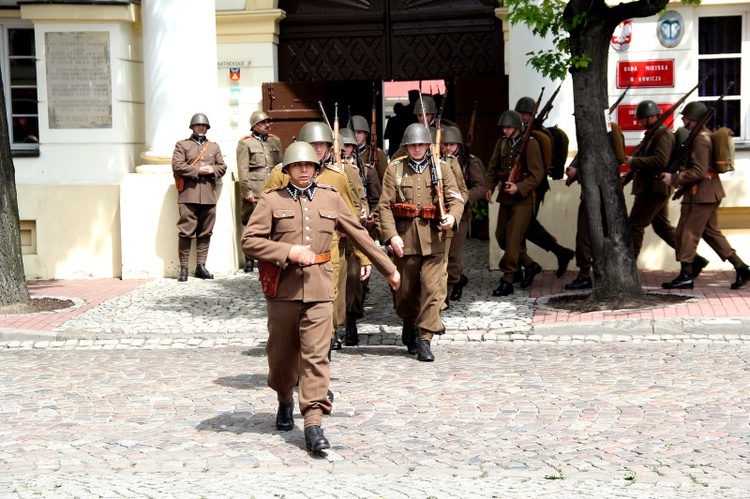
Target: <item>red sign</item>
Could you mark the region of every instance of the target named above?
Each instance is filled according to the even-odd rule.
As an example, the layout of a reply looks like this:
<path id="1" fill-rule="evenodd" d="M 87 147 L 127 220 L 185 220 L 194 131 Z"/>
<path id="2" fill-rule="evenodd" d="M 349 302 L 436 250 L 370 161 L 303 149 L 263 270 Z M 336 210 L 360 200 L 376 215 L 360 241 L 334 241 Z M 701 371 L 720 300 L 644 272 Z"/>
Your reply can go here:
<path id="1" fill-rule="evenodd" d="M 635 113 L 637 105 L 621 105 L 617 107 L 617 123 L 623 131 L 643 131 L 644 129 L 638 123 Z M 673 104 L 669 103 L 662 103 L 657 105 L 662 113 L 668 110 Z M 674 129 L 674 115 L 666 119 L 666 124 L 670 129 Z"/>
<path id="2" fill-rule="evenodd" d="M 638 61 L 617 61 L 617 88 L 627 88 L 628 86 L 639 87 L 674 87 L 675 74 L 674 67 L 674 59 L 658 59 L 660 60 Z"/>

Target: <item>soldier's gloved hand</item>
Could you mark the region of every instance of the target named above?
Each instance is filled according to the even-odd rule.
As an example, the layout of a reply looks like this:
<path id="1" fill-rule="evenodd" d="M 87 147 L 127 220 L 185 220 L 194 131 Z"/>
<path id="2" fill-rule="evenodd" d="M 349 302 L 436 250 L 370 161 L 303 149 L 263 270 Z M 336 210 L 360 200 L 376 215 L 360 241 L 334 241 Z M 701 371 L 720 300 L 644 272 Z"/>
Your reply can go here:
<path id="1" fill-rule="evenodd" d="M 291 249 L 287 258 L 290 262 L 294 264 L 311 265 L 314 263 L 316 255 L 314 252 L 305 246 L 301 245 L 293 245 Z"/>
<path id="2" fill-rule="evenodd" d="M 399 258 L 403 257 L 404 251 L 403 253 L 404 244 L 402 238 L 399 236 L 395 236 L 391 238 L 391 239 L 388 245 L 389 250 Z"/>
<path id="3" fill-rule="evenodd" d="M 447 214 L 440 222 L 439 227 L 441 230 L 446 231 L 452 229 L 456 221 L 454 216 L 450 214 Z"/>
<path id="4" fill-rule="evenodd" d="M 360 268 L 360 281 L 364 281 L 371 276 L 371 270 L 372 266 L 370 265 L 365 265 Z"/>
<path id="5" fill-rule="evenodd" d="M 400 273 L 396 269 L 393 273 L 388 276 L 386 276 L 387 281 L 390 287 L 393 291 L 396 291 L 400 287 L 401 279 Z"/>

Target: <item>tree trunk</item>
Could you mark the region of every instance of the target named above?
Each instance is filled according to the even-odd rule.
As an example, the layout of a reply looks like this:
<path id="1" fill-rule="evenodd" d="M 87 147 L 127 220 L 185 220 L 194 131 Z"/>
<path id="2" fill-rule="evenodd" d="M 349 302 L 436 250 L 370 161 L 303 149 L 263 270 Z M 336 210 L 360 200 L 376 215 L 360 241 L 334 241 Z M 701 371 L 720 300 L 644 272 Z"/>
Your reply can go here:
<path id="1" fill-rule="evenodd" d="M 584 54 L 592 59 L 588 67 L 572 70 L 576 132 L 579 151 L 582 192 L 589 223 L 592 247 L 595 284 L 591 299 L 599 301 L 640 297 L 642 293 L 639 275 L 634 257 L 625 201 L 619 177 L 618 162 L 606 129 L 605 110 L 609 107 L 607 95 L 607 70 L 609 41 L 614 28 L 618 24 L 589 10 L 586 25 L 573 29 L 570 34 L 572 54 Z"/>
<path id="2" fill-rule="evenodd" d="M 5 96 L 2 90 L 2 74 L 0 71 L 0 306 L 30 301 L 23 265 L 20 235 L 20 226 L 14 168 L 10 148 Z"/>

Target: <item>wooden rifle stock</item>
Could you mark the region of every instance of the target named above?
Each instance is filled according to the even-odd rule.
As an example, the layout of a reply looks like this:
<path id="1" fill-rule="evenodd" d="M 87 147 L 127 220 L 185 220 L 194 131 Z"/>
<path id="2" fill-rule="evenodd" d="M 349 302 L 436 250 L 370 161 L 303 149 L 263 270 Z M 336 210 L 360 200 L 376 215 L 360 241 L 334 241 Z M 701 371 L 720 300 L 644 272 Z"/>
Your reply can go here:
<path id="1" fill-rule="evenodd" d="M 436 195 L 438 203 L 438 212 L 440 220 L 444 219 L 447 213 L 445 205 L 443 180 L 440 159 L 440 148 L 442 141 L 442 134 L 441 121 L 448 90 L 446 89 L 442 97 L 440 107 L 435 118 L 436 132 L 435 143 L 431 144 L 433 164 L 435 169 L 436 187 Z M 426 122 L 425 125 L 429 132 L 429 126 Z"/>
<path id="2" fill-rule="evenodd" d="M 553 107 L 553 103 L 556 97 L 560 91 L 563 83 L 561 82 L 549 99 L 542 108 L 539 112 L 535 120 L 535 128 L 540 130 L 545 120 L 548 118 L 549 114 Z"/>
<path id="3" fill-rule="evenodd" d="M 335 156 L 335 160 L 336 166 L 339 171 L 343 171 L 342 167 L 341 156 L 340 127 L 338 113 L 338 104 L 336 101 L 335 106 L 334 120 L 333 131 L 333 147 Z"/>
<path id="4" fill-rule="evenodd" d="M 377 170 L 378 162 L 378 150 L 377 127 L 377 117 L 376 96 L 375 85 L 373 81 L 373 99 L 371 113 L 370 136 L 370 160 L 372 167 Z"/>
<path id="5" fill-rule="evenodd" d="M 475 100 L 469 126 L 467 137 L 465 141 L 464 151 L 464 167 L 465 169 L 470 160 L 471 148 L 473 142 L 474 136 L 474 130 L 477 112 L 477 101 Z"/>
<path id="6" fill-rule="evenodd" d="M 535 104 L 532 112 L 523 134 L 523 138 L 520 149 L 514 159 L 514 163 L 509 174 L 507 183 L 516 183 L 520 176 L 520 164 L 521 158 L 525 156 L 525 155 L 532 132 L 534 128 L 534 120 L 544 92 L 544 88 L 543 86 L 540 95 Z"/>

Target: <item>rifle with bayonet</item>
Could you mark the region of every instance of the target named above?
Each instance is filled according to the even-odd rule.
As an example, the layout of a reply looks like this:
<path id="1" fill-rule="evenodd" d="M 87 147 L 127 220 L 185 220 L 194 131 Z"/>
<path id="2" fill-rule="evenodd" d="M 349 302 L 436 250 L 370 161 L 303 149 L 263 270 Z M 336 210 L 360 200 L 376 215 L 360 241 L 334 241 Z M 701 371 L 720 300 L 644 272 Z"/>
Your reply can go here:
<path id="1" fill-rule="evenodd" d="M 334 107 L 335 109 L 334 115 L 333 138 L 333 150 L 335 155 L 335 159 L 336 167 L 339 172 L 343 172 L 342 163 L 341 145 L 340 130 L 340 126 L 338 114 L 338 102 L 336 102 Z"/>
<path id="2" fill-rule="evenodd" d="M 542 108 L 539 112 L 536 118 L 534 124 L 536 130 L 541 129 L 544 122 L 549 116 L 549 114 L 553 107 L 553 103 L 556 97 L 560 91 L 563 83 L 561 82 L 549 99 Z"/>
<path id="3" fill-rule="evenodd" d="M 371 118 L 370 131 L 370 162 L 373 168 L 377 171 L 378 163 L 378 150 L 377 127 L 377 103 L 376 98 L 377 94 L 375 88 L 375 83 L 373 83 Z"/>
<path id="4" fill-rule="evenodd" d="M 707 75 L 697 84 L 684 95 L 666 111 L 660 115 L 656 122 L 653 123 L 646 131 L 641 142 L 631 151 L 630 156 L 635 157 L 639 156 L 645 145 L 651 141 L 656 132 L 666 121 L 685 101 L 692 93 L 705 83 L 710 75 Z M 630 169 L 622 179 L 622 184 L 624 188 L 634 177 L 635 171 Z"/>
<path id="5" fill-rule="evenodd" d="M 520 166 L 521 158 L 525 156 L 529 141 L 534 127 L 535 117 L 543 96 L 544 90 L 543 86 L 540 95 L 535 104 L 523 135 L 521 146 L 514 159 L 514 162 L 508 177 L 507 183 L 516 183 L 520 177 Z"/>
<path id="6" fill-rule="evenodd" d="M 608 110 L 608 115 L 610 115 L 615 111 L 626 95 L 629 90 L 631 89 L 632 85 L 624 89 L 622 93 L 618 98 L 610 107 Z M 578 154 L 575 155 L 569 166 L 578 169 L 580 160 Z M 573 182 L 573 178 L 567 177 L 565 183 L 566 186 L 570 186 Z"/>
<path id="7" fill-rule="evenodd" d="M 430 147 L 434 167 L 435 177 L 437 204 L 439 220 L 443 220 L 447 214 L 445 204 L 442 172 L 440 158 L 440 147 L 442 140 L 442 135 L 441 122 L 448 91 L 447 87 L 442 97 L 440 106 L 435 117 L 436 135 L 434 143 Z M 425 126 L 429 134 L 429 125 L 426 118 L 424 103 L 421 101 L 422 106 L 423 120 Z M 422 100 L 421 91 L 420 93 L 420 101 Z"/>
<path id="8" fill-rule="evenodd" d="M 734 84 L 734 80 L 728 84 L 723 94 L 715 101 L 712 104 L 702 118 L 694 126 L 687 137 L 681 144 L 677 144 L 678 149 L 668 167 L 666 172 L 672 174 L 677 173 L 682 165 L 686 162 L 692 143 L 697 136 L 703 129 L 713 116 L 716 108 L 724 99 L 728 92 Z M 675 191 L 672 199 L 676 200 L 680 198 L 684 195 L 685 191 L 688 186 L 683 186 Z"/>
<path id="9" fill-rule="evenodd" d="M 470 160 L 471 148 L 474 137 L 474 130 L 477 113 L 477 101 L 475 100 L 471 116 L 470 121 L 468 132 L 465 142 L 464 149 L 464 170 L 466 170 Z"/>

